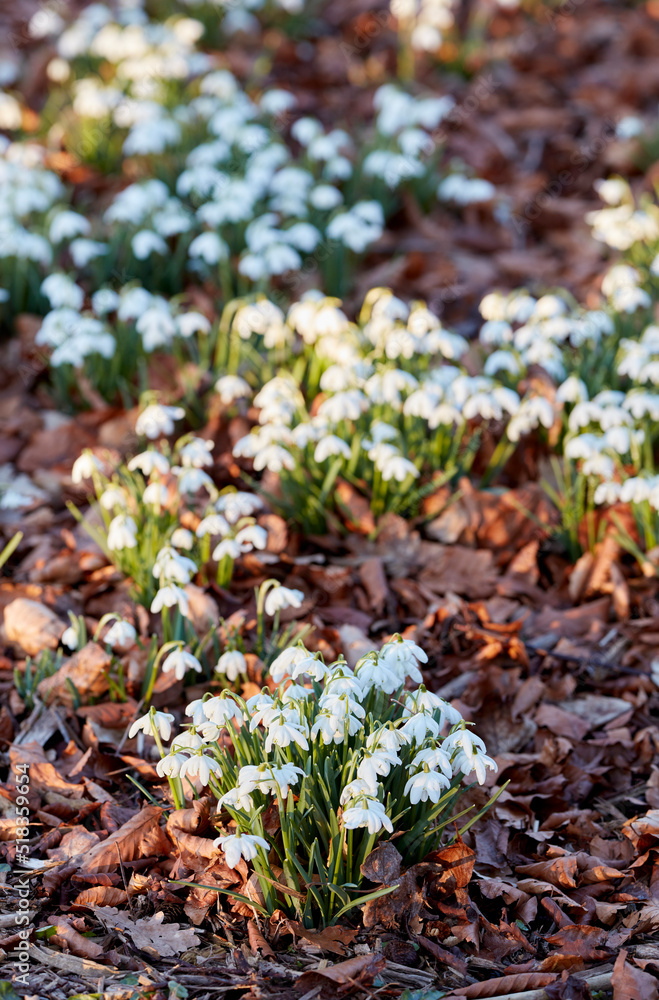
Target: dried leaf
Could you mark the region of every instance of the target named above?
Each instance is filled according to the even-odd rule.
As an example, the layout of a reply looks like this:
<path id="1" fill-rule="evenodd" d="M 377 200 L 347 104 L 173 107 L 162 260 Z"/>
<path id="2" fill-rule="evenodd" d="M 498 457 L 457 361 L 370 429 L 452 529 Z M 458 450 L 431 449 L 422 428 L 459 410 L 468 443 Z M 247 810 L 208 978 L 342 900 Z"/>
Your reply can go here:
<path id="1" fill-rule="evenodd" d="M 155 806 L 146 806 L 104 841 L 93 848 L 81 858 L 80 869 L 86 872 L 99 872 L 113 870 L 119 865 L 119 858 L 123 862 L 132 861 L 140 857 L 168 855 L 172 845 L 158 823 L 163 810 Z"/>
<path id="2" fill-rule="evenodd" d="M 401 869 L 402 856 L 391 842 L 387 842 L 374 849 L 367 857 L 361 866 L 361 872 L 364 877 L 375 883 L 389 885 L 396 881 L 400 875 Z"/>
<path id="3" fill-rule="evenodd" d="M 359 956 L 326 968 L 306 971 L 295 981 L 295 989 L 302 994 L 321 986 L 321 995 L 349 994 L 361 987 L 367 987 L 371 985 L 374 979 L 386 966 L 386 958 L 371 953 L 367 955 Z"/>
<path id="4" fill-rule="evenodd" d="M 340 926 L 328 927 L 317 930 L 304 928 L 300 922 L 288 920 L 286 925 L 290 931 L 299 937 L 303 938 L 315 947 L 339 955 L 346 955 L 345 944 L 351 944 L 359 931 Z"/>
<path id="5" fill-rule="evenodd" d="M 267 942 L 253 919 L 247 921 L 248 934 L 250 947 L 255 954 L 260 953 L 267 957 L 274 957 L 275 953 Z"/>
<path id="6" fill-rule="evenodd" d="M 66 918 L 59 918 L 56 922 L 56 933 L 50 940 L 79 957 L 95 960 L 99 958 L 105 953 L 103 947 L 79 933 Z"/>
<path id="7" fill-rule="evenodd" d="M 613 1000 L 657 1000 L 659 993 L 657 985 L 657 980 L 654 976 L 631 965 L 627 960 L 627 951 L 623 949 L 619 953 L 616 959 L 612 976 Z"/>
<path id="8" fill-rule="evenodd" d="M 67 625 L 46 605 L 24 598 L 18 598 L 7 605 L 4 611 L 4 625 L 7 637 L 10 642 L 16 642 L 29 656 L 36 656 L 44 649 L 56 649 Z"/>
<path id="9" fill-rule="evenodd" d="M 101 645 L 90 642 L 65 662 L 55 674 L 42 680 L 37 689 L 40 696 L 47 705 L 56 701 L 73 708 L 75 691 L 83 703 L 103 697 L 109 689 L 109 681 L 108 676 L 112 658 Z"/>
<path id="10" fill-rule="evenodd" d="M 112 907 L 122 905 L 126 903 L 128 898 L 126 891 L 117 887 L 101 885 L 97 885 L 81 891 L 74 901 L 74 905 L 82 906 L 86 906 L 94 908 L 101 907 Z"/>
<path id="11" fill-rule="evenodd" d="M 184 927 L 176 923 L 164 923 L 165 915 L 162 911 L 150 917 L 135 920 L 125 911 L 120 911 L 113 907 L 97 907 L 96 914 L 109 929 L 116 929 L 126 934 L 137 948 L 156 958 L 174 956 L 199 945 L 199 938 L 193 929 Z"/>
<path id="12" fill-rule="evenodd" d="M 454 990 L 450 996 L 469 998 L 467 1000 L 482 1000 L 482 998 L 491 998 L 502 997 L 506 994 L 521 993 L 525 991 L 540 989 L 555 981 L 557 975 L 546 973 L 520 973 L 487 980 Z"/>

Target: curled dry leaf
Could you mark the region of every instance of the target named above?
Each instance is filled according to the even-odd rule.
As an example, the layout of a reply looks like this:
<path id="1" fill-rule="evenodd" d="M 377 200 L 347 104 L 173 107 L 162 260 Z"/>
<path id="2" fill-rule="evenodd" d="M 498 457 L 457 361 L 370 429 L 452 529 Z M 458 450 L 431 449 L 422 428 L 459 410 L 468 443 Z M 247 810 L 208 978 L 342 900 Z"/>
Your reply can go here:
<path id="1" fill-rule="evenodd" d="M 120 864 L 120 858 L 123 863 L 145 857 L 167 855 L 171 849 L 171 844 L 159 824 L 162 810 L 155 806 L 146 806 L 105 840 L 94 847 L 80 858 L 80 870 L 87 872 L 100 872 L 114 870 Z"/>
<path id="2" fill-rule="evenodd" d="M 266 957 L 274 957 L 275 954 L 259 929 L 254 919 L 247 920 L 248 935 L 250 947 L 255 954 L 259 952 Z"/>
<path id="3" fill-rule="evenodd" d="M 352 943 L 359 931 L 348 928 L 337 926 L 324 928 L 319 930 L 304 928 L 300 922 L 288 920 L 285 924 L 292 934 L 303 938 L 313 946 L 322 950 L 341 955 L 346 955 L 345 945 Z"/>
<path id="4" fill-rule="evenodd" d="M 295 989 L 303 994 L 320 986 L 321 990 L 320 996 L 351 995 L 357 992 L 360 987 L 367 987 L 371 985 L 374 979 L 386 966 L 386 958 L 371 953 L 367 955 L 359 956 L 326 968 L 306 971 L 296 980 Z"/>
<path id="5" fill-rule="evenodd" d="M 104 953 L 104 949 L 100 945 L 79 933 L 66 918 L 59 918 L 56 923 L 56 933 L 50 940 L 64 950 L 68 951 L 77 956 L 94 960 L 100 958 Z"/>
<path id="6" fill-rule="evenodd" d="M 484 998 L 495 998 L 531 990 L 538 990 L 555 981 L 558 976 L 548 973 L 520 973 L 487 980 L 454 990 L 447 999 L 451 997 L 462 997 L 471 1000 L 484 1000 Z M 541 993 L 537 999 L 540 1000 Z"/>
<path id="7" fill-rule="evenodd" d="M 650 974 L 637 968 L 628 962 L 628 952 L 622 948 L 616 959 L 612 976 L 613 1000 L 657 1000 L 659 993 L 656 978 Z"/>
<path id="8" fill-rule="evenodd" d="M 126 891 L 117 887 L 101 885 L 97 885 L 81 891 L 74 901 L 74 905 L 83 906 L 87 906 L 92 908 L 117 906 L 125 904 L 128 898 Z"/>

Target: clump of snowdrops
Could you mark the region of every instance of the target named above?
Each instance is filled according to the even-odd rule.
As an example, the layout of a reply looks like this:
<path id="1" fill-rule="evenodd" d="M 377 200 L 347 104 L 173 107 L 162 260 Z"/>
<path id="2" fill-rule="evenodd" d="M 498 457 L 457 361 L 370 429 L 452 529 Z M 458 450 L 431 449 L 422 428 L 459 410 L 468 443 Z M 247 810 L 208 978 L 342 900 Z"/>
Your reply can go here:
<path id="1" fill-rule="evenodd" d="M 456 709 L 425 688 L 419 666 L 428 656 L 416 643 L 396 635 L 378 651 L 369 652 L 351 669 L 343 657 L 330 664 L 300 644 L 285 649 L 270 665 L 269 685 L 246 701 L 231 689 L 193 701 L 185 711 L 190 720 L 170 742 L 173 716 L 153 710 L 132 725 L 131 736 L 141 731 L 155 738 L 161 753 L 157 772 L 169 779 L 175 804 L 179 807 L 198 789 L 208 787 L 217 799 L 219 835 L 215 843 L 231 868 L 243 858 L 252 864 L 261 889 L 256 898 L 239 897 L 265 915 L 280 907 L 310 925 L 333 922 L 349 909 L 371 897 L 363 895 L 360 867 L 381 838 L 397 835 L 396 846 L 409 864 L 421 858 L 436 846 L 447 827 L 457 820 L 462 833 L 478 818 L 471 807 L 458 807 L 470 775 L 483 784 L 488 770 L 497 770 L 481 739 L 470 730 Z"/>
<path id="2" fill-rule="evenodd" d="M 489 375 L 470 376 L 459 362 L 467 350 L 466 340 L 443 327 L 439 319 L 421 301 L 408 305 L 383 288 L 370 290 L 356 323 L 348 321 L 339 301 L 309 292 L 286 315 L 273 303 L 264 299 L 236 307 L 229 324 L 229 370 L 235 370 L 243 356 L 245 377 L 253 378 L 255 366 L 248 353 L 240 350 L 240 338 L 250 339 L 259 354 L 271 359 L 271 367 L 261 365 L 261 374 L 272 374 L 252 400 L 259 411 L 259 425 L 234 445 L 234 456 L 251 461 L 256 472 L 268 471 L 279 476 L 282 496 L 269 496 L 270 501 L 310 531 L 321 531 L 342 503 L 342 482 L 368 497 L 373 514 L 414 512 L 423 496 L 468 474 L 479 448 L 483 429 L 488 426 L 496 436 L 526 405 L 515 390 Z M 295 363 L 277 371 L 276 362 L 287 351 L 295 355 Z M 530 428 L 547 419 L 541 411 L 528 421 Z"/>
<path id="3" fill-rule="evenodd" d="M 147 448 L 114 470 L 88 449 L 73 465 L 72 478 L 78 485 L 90 480 L 94 490 L 96 518 L 86 518 L 82 522 L 109 558 L 132 582 L 135 599 L 168 621 L 170 608 L 178 619 L 189 617 L 189 600 L 185 588 L 203 569 L 207 576 L 212 569 L 219 586 L 229 586 L 235 562 L 245 553 L 266 548 L 268 537 L 266 529 L 257 524 L 253 515 L 263 507 L 263 500 L 254 494 L 230 489 L 219 492 L 207 470 L 213 465 L 212 450 L 213 442 L 186 434 L 170 448 L 165 440 Z M 138 417 L 136 430 L 152 440 L 173 432 L 174 422 L 184 415 L 183 409 L 150 401 Z M 72 504 L 71 511 L 82 521 L 82 516 Z"/>
<path id="4" fill-rule="evenodd" d="M 576 559 L 583 549 L 581 526 L 585 520 L 589 549 L 599 540 L 606 523 L 597 513 L 611 508 L 620 543 L 637 558 L 645 572 L 655 574 L 654 563 L 645 556 L 656 548 L 658 536 L 657 509 L 659 502 L 654 454 L 659 438 L 659 398 L 654 388 L 659 382 L 659 333 L 652 319 L 652 307 L 659 290 L 659 209 L 648 196 L 637 207 L 628 184 L 618 177 L 595 183 L 606 207 L 588 216 L 595 238 L 623 253 L 623 261 L 612 266 L 602 281 L 603 309 L 581 309 L 567 292 L 559 290 L 536 300 L 523 289 L 507 295 L 492 292 L 482 301 L 481 312 L 485 321 L 478 336 L 485 353 L 484 371 L 514 386 L 524 379 L 535 385 L 533 397 L 512 420 L 500 444 L 500 464 L 504 464 L 531 421 L 524 421 L 525 412 L 546 427 L 550 445 L 558 454 L 553 457 L 551 482 L 545 482 L 548 493 L 560 511 L 563 534 L 569 554 Z M 615 509 L 618 504 L 629 504 L 637 527 L 632 534 Z"/>
<path id="5" fill-rule="evenodd" d="M 391 83 L 380 88 L 374 97 L 375 125 L 355 135 L 343 128 L 325 129 L 317 118 L 300 115 L 292 92 L 276 88 L 250 96 L 230 71 L 218 69 L 203 47 L 205 29 L 218 19 L 172 16 L 163 23 L 141 11 L 91 4 L 57 39 L 58 56 L 48 68 L 53 90 L 43 118 L 60 121 L 66 142 L 77 157 L 102 169 L 121 172 L 122 162 L 139 163 L 139 179 L 117 194 L 103 216 L 90 222 L 70 212 L 57 229 L 64 250 L 68 244 L 76 269 L 93 263 L 103 284 L 112 274 L 130 274 L 153 293 L 174 294 L 182 290 L 185 273 L 218 282 L 225 302 L 253 288 L 264 290 L 275 279 L 300 271 L 317 270 L 327 291 L 341 294 L 351 263 L 381 236 L 387 220 L 400 204 L 398 192 L 404 187 L 423 204 L 437 195 L 437 171 L 444 138 L 437 129 L 455 104 L 450 96 L 416 96 Z M 257 5 L 251 2 L 242 13 L 252 25 Z M 225 20 L 240 19 L 241 11 L 234 3 Z"/>

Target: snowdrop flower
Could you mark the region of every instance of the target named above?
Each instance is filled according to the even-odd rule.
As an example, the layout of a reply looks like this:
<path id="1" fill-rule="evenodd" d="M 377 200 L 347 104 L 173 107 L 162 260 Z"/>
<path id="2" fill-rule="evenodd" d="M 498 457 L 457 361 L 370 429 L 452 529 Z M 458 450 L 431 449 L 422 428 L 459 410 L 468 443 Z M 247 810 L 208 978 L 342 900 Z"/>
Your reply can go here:
<path id="1" fill-rule="evenodd" d="M 174 547 L 187 550 L 192 550 L 194 543 L 194 535 L 190 530 L 182 527 L 179 527 L 172 532 L 171 542 Z"/>
<path id="2" fill-rule="evenodd" d="M 442 746 L 432 746 L 421 750 L 416 753 L 408 769 L 411 774 L 416 769 L 426 765 L 431 769 L 435 769 L 439 768 L 449 779 L 453 776 L 453 771 L 450 758 Z"/>
<path id="3" fill-rule="evenodd" d="M 167 584 L 159 589 L 154 598 L 150 607 L 151 613 L 158 613 L 165 607 L 170 607 L 177 606 L 183 617 L 189 617 L 189 602 L 184 590 L 174 584 Z"/>
<path id="4" fill-rule="evenodd" d="M 188 312 L 175 317 L 175 322 L 178 332 L 184 339 L 188 339 L 196 333 L 208 334 L 211 329 L 210 321 L 202 314 L 198 312 Z"/>
<path id="5" fill-rule="evenodd" d="M 82 270 L 91 261 L 109 253 L 110 247 L 102 242 L 87 239 L 79 238 L 70 243 L 69 247 L 69 251 L 75 267 Z"/>
<path id="6" fill-rule="evenodd" d="M 430 769 L 427 766 L 408 779 L 404 789 L 404 794 L 409 796 L 410 802 L 414 805 L 420 802 L 425 802 L 429 800 L 434 803 L 438 803 L 443 793 L 451 784 L 450 778 L 444 774 Z"/>
<path id="7" fill-rule="evenodd" d="M 376 752 L 383 750 L 389 753 L 396 753 L 400 747 L 409 743 L 408 737 L 398 729 L 389 724 L 371 733 L 367 739 L 366 745 L 369 750 Z"/>
<path id="8" fill-rule="evenodd" d="M 405 696 L 405 708 L 402 716 L 406 718 L 413 713 L 422 711 L 432 713 L 440 712 L 440 729 L 447 720 L 450 725 L 454 725 L 462 721 L 461 714 L 447 702 L 432 692 L 426 690 L 425 686 L 421 685 L 415 692 L 408 692 Z"/>
<path id="9" fill-rule="evenodd" d="M 106 510 L 111 511 L 116 508 L 125 509 L 127 505 L 127 494 L 122 488 L 111 485 L 104 490 L 99 499 L 100 506 Z"/>
<path id="10" fill-rule="evenodd" d="M 223 694 L 211 698 L 204 701 L 202 707 L 207 720 L 220 727 L 224 727 L 234 719 L 241 724 L 243 720 L 243 714 L 241 709 L 230 693 L 224 692 Z"/>
<path id="11" fill-rule="evenodd" d="M 337 424 L 344 420 L 357 420 L 361 414 L 368 409 L 368 400 L 359 390 L 353 389 L 338 393 L 323 400 L 318 409 L 318 416 L 326 418 L 333 424 Z"/>
<path id="12" fill-rule="evenodd" d="M 172 472 L 178 477 L 178 487 L 180 494 L 186 496 L 196 494 L 200 489 L 205 489 L 212 495 L 215 489 L 213 481 L 209 475 L 202 469 L 194 467 L 173 467 Z"/>
<path id="13" fill-rule="evenodd" d="M 227 375 L 218 379 L 215 385 L 215 390 L 219 393 L 221 401 L 225 406 L 230 405 L 238 399 L 249 398 L 252 393 L 250 386 L 244 379 L 236 375 Z"/>
<path id="14" fill-rule="evenodd" d="M 167 487 L 157 481 L 149 484 L 145 489 L 142 497 L 143 503 L 148 506 L 161 507 L 166 506 L 168 495 Z"/>
<path id="15" fill-rule="evenodd" d="M 371 796 L 371 786 L 362 779 L 356 778 L 349 782 L 342 790 L 340 797 L 340 804 L 345 807 L 352 799 L 358 799 L 363 795 Z"/>
<path id="16" fill-rule="evenodd" d="M 240 544 L 233 538 L 225 538 L 216 546 L 212 553 L 212 557 L 215 561 L 219 562 L 226 557 L 234 561 L 241 556 L 242 550 Z"/>
<path id="17" fill-rule="evenodd" d="M 288 797 L 289 786 L 298 784 L 299 776 L 305 777 L 305 773 L 301 768 L 289 763 L 276 767 L 266 763 L 263 767 L 262 775 L 259 784 L 262 791 L 268 791 L 274 796 L 279 796 L 282 800 Z M 241 777 L 240 781 L 242 785 L 242 774 L 245 768 L 240 771 Z"/>
<path id="18" fill-rule="evenodd" d="M 583 462 L 582 471 L 586 476 L 597 476 L 609 481 L 613 478 L 615 467 L 613 460 L 609 456 L 602 454 L 596 454 Z"/>
<path id="19" fill-rule="evenodd" d="M 259 849 L 270 851 L 270 846 L 266 840 L 258 835 L 239 834 L 220 836 L 213 843 L 216 848 L 221 848 L 224 852 L 226 865 L 232 869 L 237 868 L 241 858 L 250 861 L 257 857 Z"/>
<path id="20" fill-rule="evenodd" d="M 210 453 L 214 447 L 214 441 L 194 437 L 180 449 L 180 457 L 183 466 L 187 468 L 198 468 L 213 466 L 213 459 Z"/>
<path id="21" fill-rule="evenodd" d="M 608 297 L 611 297 L 615 291 L 625 288 L 636 288 L 640 281 L 640 275 L 638 271 L 630 265 L 623 264 L 619 264 L 612 267 L 607 273 L 602 281 L 602 293 Z"/>
<path id="22" fill-rule="evenodd" d="M 127 515 L 122 513 L 113 518 L 108 527 L 107 543 L 108 547 L 111 551 L 120 551 L 127 548 L 135 548 L 137 544 L 137 526 L 133 518 Z"/>
<path id="23" fill-rule="evenodd" d="M 367 828 L 369 835 L 374 835 L 384 829 L 393 834 L 393 825 L 386 813 L 384 805 L 376 799 L 363 794 L 357 800 L 361 805 L 353 805 L 342 814 L 343 826 L 347 829 Z"/>
<path id="24" fill-rule="evenodd" d="M 649 499 L 652 488 L 655 484 L 650 480 L 640 477 L 630 477 L 623 482 L 620 489 L 620 500 L 624 502 L 629 502 L 638 504 Z"/>
<path id="25" fill-rule="evenodd" d="M 102 469 L 102 464 L 98 458 L 90 451 L 84 451 L 75 461 L 72 468 L 71 477 L 73 484 L 81 484 L 86 479 L 91 478 L 95 472 Z"/>
<path id="26" fill-rule="evenodd" d="M 174 672 L 177 680 L 183 680 L 188 670 L 194 670 L 197 672 L 202 672 L 202 667 L 197 658 L 190 653 L 182 649 L 178 649 L 171 652 L 165 659 L 162 665 L 162 673 Z"/>
<path id="27" fill-rule="evenodd" d="M 68 626 L 65 630 L 61 637 L 61 643 L 66 646 L 69 650 L 74 651 L 78 648 L 78 638 L 76 629 L 72 626 Z"/>
<path id="28" fill-rule="evenodd" d="M 281 585 L 274 587 L 267 593 L 264 604 L 264 610 L 267 615 L 272 616 L 278 611 L 285 610 L 290 607 L 295 608 L 300 608 L 305 596 L 301 590 L 287 588 Z"/>
<path id="29" fill-rule="evenodd" d="M 266 468 L 273 473 L 280 473 L 282 469 L 293 470 L 296 465 L 295 460 L 289 451 L 281 445 L 273 443 L 262 448 L 258 451 L 253 460 L 254 468 L 257 471 L 261 471 Z M 233 453 L 236 454 L 236 448 Z"/>
<path id="30" fill-rule="evenodd" d="M 132 645 L 137 639 L 137 633 L 135 627 L 130 623 L 121 619 L 114 622 L 107 631 L 103 639 L 104 644 L 116 649 L 126 648 Z"/>
<path id="31" fill-rule="evenodd" d="M 394 664 L 386 664 L 376 655 L 368 654 L 358 662 L 356 669 L 356 676 L 365 692 L 373 688 L 381 690 L 388 694 L 394 694 L 404 683 L 404 678 Z"/>
<path id="32" fill-rule="evenodd" d="M 155 472 L 162 476 L 166 475 L 170 467 L 167 458 L 160 452 L 150 449 L 133 457 L 128 463 L 127 467 L 129 471 L 140 470 L 146 477 L 150 476 Z"/>
<path id="33" fill-rule="evenodd" d="M 466 775 L 475 770 L 479 784 L 484 784 L 486 769 L 497 771 L 498 767 L 494 760 L 486 756 L 484 743 L 478 736 L 467 729 L 460 729 L 452 733 L 444 739 L 443 748 L 447 753 L 452 754 L 452 764 L 454 773 L 461 771 Z"/>
<path id="34" fill-rule="evenodd" d="M 486 202 L 492 200 L 496 194 L 496 188 L 488 181 L 477 178 L 471 179 L 459 174 L 450 175 L 440 182 L 437 192 L 438 197 L 442 200 L 454 202 L 461 205 L 465 205 Z"/>
<path id="35" fill-rule="evenodd" d="M 552 427 L 554 422 L 554 412 L 551 403 L 544 397 L 537 396 L 522 400 L 519 410 L 511 419 L 506 430 L 507 436 L 511 442 L 517 442 L 523 434 L 526 434 L 540 425 L 548 429 Z"/>
<path id="36" fill-rule="evenodd" d="M 366 714 L 364 709 L 355 698 L 360 698 L 364 696 L 360 688 L 356 691 L 351 693 L 355 695 L 354 699 L 349 692 L 341 691 L 332 693 L 328 693 L 326 689 L 319 701 L 320 708 L 327 710 L 339 718 L 345 718 L 349 713 L 358 718 L 363 720 Z"/>
<path id="37" fill-rule="evenodd" d="M 593 185 L 599 196 L 605 203 L 611 206 L 618 206 L 629 196 L 630 192 L 629 186 L 626 181 L 620 178 L 613 178 L 605 180 L 596 180 Z"/>
<path id="38" fill-rule="evenodd" d="M 98 316 L 104 316 L 117 310 L 121 301 L 119 295 L 111 289 L 103 288 L 93 294 L 91 300 L 94 313 Z"/>
<path id="39" fill-rule="evenodd" d="M 87 218 L 74 211 L 69 210 L 65 210 L 57 213 L 53 218 L 51 222 L 48 235 L 51 243 L 58 244 L 67 239 L 71 239 L 78 236 L 88 236 L 91 231 L 91 224 Z"/>
<path id="40" fill-rule="evenodd" d="M 65 308 L 81 310 L 84 300 L 84 292 L 68 275 L 57 273 L 52 273 L 41 283 L 41 292 L 48 300 L 52 309 Z"/>
<path id="41" fill-rule="evenodd" d="M 314 654 L 303 651 L 307 654 L 303 658 L 297 659 L 293 664 L 290 673 L 293 680 L 297 680 L 301 675 L 306 675 L 320 683 L 330 671 L 320 658 L 320 654 Z M 295 650 L 301 647 L 294 647 Z"/>
<path id="42" fill-rule="evenodd" d="M 594 495 L 594 501 L 597 506 L 602 504 L 613 505 L 619 501 L 621 492 L 621 484 L 613 481 L 606 481 L 601 483 L 596 487 Z"/>
<path id="43" fill-rule="evenodd" d="M 156 731 L 163 741 L 169 741 L 171 734 L 171 727 L 174 720 L 174 716 L 168 713 L 157 711 L 153 711 L 146 714 L 132 723 L 128 734 L 130 739 L 134 738 L 138 732 L 142 732 L 147 736 L 155 737 Z"/>
<path id="44" fill-rule="evenodd" d="M 136 433 L 147 437 L 152 440 L 164 435 L 171 435 L 174 431 L 174 421 L 181 419 L 185 416 L 184 408 L 173 406 L 167 406 L 156 403 L 147 406 L 139 415 L 136 422 Z"/>
<path id="45" fill-rule="evenodd" d="M 564 447 L 564 451 L 565 457 L 572 459 L 588 459 L 600 453 L 605 444 L 604 439 L 591 433 L 585 433 L 574 437 L 566 441 Z"/>
<path id="46" fill-rule="evenodd" d="M 362 779 L 374 790 L 377 786 L 379 777 L 388 775 L 391 769 L 392 764 L 400 764 L 401 760 L 395 752 L 385 751 L 379 751 L 374 753 L 370 753 L 361 760 L 357 768 L 357 777 Z"/>
<path id="47" fill-rule="evenodd" d="M 652 302 L 650 295 L 643 289 L 636 287 L 624 287 L 615 290 L 611 296 L 611 304 L 615 310 L 629 314 L 635 313 L 638 309 L 650 308 Z"/>
<path id="48" fill-rule="evenodd" d="M 275 684 L 280 684 L 283 679 L 291 676 L 291 671 L 296 665 L 309 660 L 309 652 L 301 646 L 293 646 L 282 651 L 275 659 L 270 666 L 269 671 L 272 678 Z"/>
<path id="49" fill-rule="evenodd" d="M 265 742 L 265 751 L 269 753 L 273 745 L 284 747 L 289 746 L 291 742 L 295 742 L 304 750 L 309 750 L 309 743 L 303 731 L 296 725 L 286 719 L 282 713 L 279 717 L 273 720 L 268 727 L 267 736 Z"/>
<path id="50" fill-rule="evenodd" d="M 154 253 L 164 257 L 169 252 L 165 240 L 158 234 L 151 230 L 141 230 L 132 237 L 131 246 L 134 256 L 139 260 L 145 260 Z"/>
<path id="51" fill-rule="evenodd" d="M 262 550 L 266 549 L 268 539 L 268 535 L 266 530 L 260 526 L 253 524 L 246 526 L 238 531 L 235 536 L 235 541 L 240 547 L 242 552 L 249 552 L 254 548 L 258 550 Z"/>
<path id="52" fill-rule="evenodd" d="M 184 750 L 198 750 L 204 746 L 204 742 L 197 732 L 192 729 L 186 729 L 177 735 L 172 741 L 170 747 L 170 752 L 178 752 Z"/>
<path id="53" fill-rule="evenodd" d="M 588 390 L 585 383 L 575 375 L 571 375 L 559 386 L 556 392 L 556 398 L 557 402 L 568 403 L 574 403 L 587 402 L 589 398 Z"/>
<path id="54" fill-rule="evenodd" d="M 357 724 L 353 732 L 358 732 L 362 726 L 362 721 L 349 716 L 340 718 L 325 710 L 320 711 L 310 733 L 310 737 L 313 741 L 320 735 L 324 745 L 334 744 L 339 745 L 345 740 L 346 725 L 350 731 L 354 728 L 351 723 Z"/>
<path id="55" fill-rule="evenodd" d="M 401 455 L 392 455 L 381 462 L 377 463 L 382 475 L 382 479 L 386 482 L 390 481 L 392 478 L 401 483 L 405 481 L 408 477 L 418 478 L 420 473 L 416 466 L 410 460 L 406 459 Z"/>
<path id="56" fill-rule="evenodd" d="M 221 655 L 215 668 L 216 672 L 227 676 L 230 681 L 235 681 L 240 674 L 245 674 L 247 670 L 246 660 L 244 654 L 238 650 L 228 650 Z"/>
<path id="57" fill-rule="evenodd" d="M 156 773 L 162 777 L 174 778 L 179 776 L 182 766 L 187 762 L 188 758 L 185 754 L 176 752 L 170 752 L 158 761 L 156 765 Z"/>
<path id="58" fill-rule="evenodd" d="M 513 376 L 518 376 L 522 374 L 523 368 L 518 358 L 509 351 L 503 350 L 496 350 L 487 358 L 483 369 L 486 376 L 496 376 L 499 372 L 504 371 Z"/>
<path id="59" fill-rule="evenodd" d="M 402 638 L 398 636 L 383 645 L 378 655 L 378 660 L 391 670 L 399 673 L 402 678 L 409 676 L 417 683 L 421 683 L 423 678 L 417 666 L 417 660 L 423 663 L 428 663 L 428 657 L 424 650 L 412 640 Z"/>
<path id="60" fill-rule="evenodd" d="M 229 245 L 216 232 L 204 232 L 195 238 L 190 245 L 189 250 L 189 256 L 194 260 L 202 260 L 209 266 L 213 265 L 228 259 L 229 255 Z"/>
<path id="61" fill-rule="evenodd" d="M 251 795 L 238 785 L 219 798 L 218 803 L 219 806 L 229 807 L 251 813 L 254 808 L 254 803 Z"/>
<path id="62" fill-rule="evenodd" d="M 351 455 L 350 447 L 342 439 L 335 435 L 329 434 L 320 439 L 314 451 L 314 460 L 319 463 L 324 461 L 331 457 L 340 455 L 345 459 L 349 459 Z"/>
<path id="63" fill-rule="evenodd" d="M 225 536 L 232 530 L 227 520 L 220 513 L 215 513 L 205 516 L 199 523 L 196 529 L 195 533 L 198 539 L 208 535 L 213 536 Z"/>
<path id="64" fill-rule="evenodd" d="M 442 728 L 428 712 L 422 711 L 409 716 L 406 720 L 400 731 L 407 736 L 410 740 L 420 744 L 425 740 L 428 735 L 435 739 L 438 736 Z"/>
<path id="65" fill-rule="evenodd" d="M 180 554 L 172 546 L 165 545 L 157 554 L 152 570 L 153 575 L 158 578 L 185 584 L 188 583 L 197 570 L 197 565 L 193 560 Z"/>
<path id="66" fill-rule="evenodd" d="M 202 786 L 208 786 L 211 774 L 221 772 L 221 767 L 217 760 L 213 757 L 197 753 L 187 759 L 185 763 L 180 767 L 179 776 L 181 780 L 190 779 L 198 779 Z"/>

